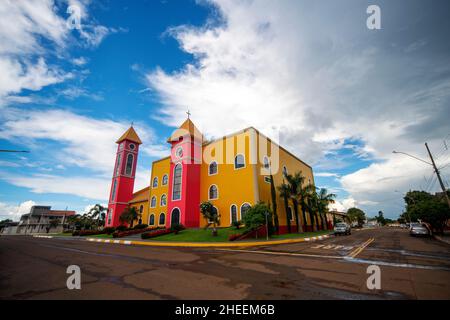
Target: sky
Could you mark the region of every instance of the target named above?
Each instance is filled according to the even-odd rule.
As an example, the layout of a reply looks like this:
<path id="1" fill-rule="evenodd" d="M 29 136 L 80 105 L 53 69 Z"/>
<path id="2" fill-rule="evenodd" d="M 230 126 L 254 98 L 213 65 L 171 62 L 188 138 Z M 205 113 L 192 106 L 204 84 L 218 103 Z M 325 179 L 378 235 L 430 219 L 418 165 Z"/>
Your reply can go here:
<path id="1" fill-rule="evenodd" d="M 190 110 L 192 120 L 207 138 L 215 138 L 252 126 L 272 138 L 313 167 L 316 185 L 338 195 L 333 208 L 343 210 L 357 206 L 373 217 L 382 209 L 386 217 L 397 218 L 404 208 L 402 195 L 409 190 L 439 191 L 439 185 L 430 165 L 401 154 L 392 154 L 393 150 L 405 152 L 429 161 L 424 143 L 428 142 L 447 187 L 450 183 L 450 43 L 448 39 L 450 2 L 443 0 L 407 0 L 391 1 L 371 0 L 320 1 L 224 0 L 121 0 L 37 0 L 9 1 L 0 1 L 0 149 L 30 150 L 30 153 L 0 153 L 0 219 L 17 219 L 34 204 L 49 205 L 56 209 L 71 209 L 81 213 L 94 204 L 107 202 L 114 162 L 117 138 L 133 123 L 143 142 L 139 156 L 135 191 L 149 184 L 152 161 L 168 155 L 167 136 L 186 119 L 186 109 Z M 381 16 L 381 30 L 369 30 L 366 25 L 368 5 L 379 5 Z M 79 13 L 79 29 L 75 22 Z"/>

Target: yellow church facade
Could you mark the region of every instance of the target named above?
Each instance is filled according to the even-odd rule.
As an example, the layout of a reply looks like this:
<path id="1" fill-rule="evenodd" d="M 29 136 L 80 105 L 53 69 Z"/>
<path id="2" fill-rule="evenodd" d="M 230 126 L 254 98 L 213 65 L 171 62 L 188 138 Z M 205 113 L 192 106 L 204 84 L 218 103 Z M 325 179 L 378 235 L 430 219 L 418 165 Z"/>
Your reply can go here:
<path id="1" fill-rule="evenodd" d="M 203 137 L 189 118 L 181 127 L 187 134 L 168 141 L 172 144 L 171 155 L 153 162 L 150 180 L 150 186 L 134 193 L 129 205 L 140 213 L 140 222 L 153 226 L 168 227 L 173 223 L 181 223 L 187 227 L 203 227 L 208 223 L 202 217 L 199 206 L 202 201 L 210 201 L 220 214 L 220 227 L 229 227 L 234 221 L 241 220 L 247 209 L 251 206 L 261 201 L 268 204 L 272 203 L 270 177 L 272 173 L 275 188 L 283 183 L 283 178 L 286 173 L 293 174 L 300 171 L 305 178 L 305 184 L 314 184 L 313 170 L 310 166 L 291 153 L 268 138 L 252 127 L 237 132 L 212 141 L 203 141 Z M 276 189 L 277 209 L 281 233 L 287 232 L 287 215 L 283 200 Z M 289 209 L 290 225 L 295 229 L 294 210 L 290 205 Z M 310 225 L 309 214 L 304 222 L 303 216 L 299 213 L 299 222 L 303 225 Z"/>

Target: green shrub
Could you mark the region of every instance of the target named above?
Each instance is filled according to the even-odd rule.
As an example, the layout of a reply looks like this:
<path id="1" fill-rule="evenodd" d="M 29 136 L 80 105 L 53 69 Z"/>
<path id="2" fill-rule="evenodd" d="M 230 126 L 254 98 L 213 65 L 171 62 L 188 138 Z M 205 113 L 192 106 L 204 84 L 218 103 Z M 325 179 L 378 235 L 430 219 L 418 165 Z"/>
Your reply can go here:
<path id="1" fill-rule="evenodd" d="M 172 225 L 170 229 L 174 234 L 178 234 L 181 231 L 185 229 L 185 227 L 181 224 L 175 224 L 173 225 Z"/>
<path id="2" fill-rule="evenodd" d="M 240 229 L 240 228 L 242 225 L 242 221 L 234 221 L 232 224 L 232 226 L 236 228 L 236 229 Z"/>
<path id="3" fill-rule="evenodd" d="M 116 229 L 117 228 L 111 227 L 105 227 L 103 230 L 103 232 L 109 235 L 113 233 Z"/>
<path id="4" fill-rule="evenodd" d="M 125 225 L 120 225 L 116 227 L 116 231 L 122 232 L 128 229 Z"/>
<path id="5" fill-rule="evenodd" d="M 134 229 L 144 229 L 148 227 L 148 224 L 137 224 L 137 225 L 132 228 Z"/>

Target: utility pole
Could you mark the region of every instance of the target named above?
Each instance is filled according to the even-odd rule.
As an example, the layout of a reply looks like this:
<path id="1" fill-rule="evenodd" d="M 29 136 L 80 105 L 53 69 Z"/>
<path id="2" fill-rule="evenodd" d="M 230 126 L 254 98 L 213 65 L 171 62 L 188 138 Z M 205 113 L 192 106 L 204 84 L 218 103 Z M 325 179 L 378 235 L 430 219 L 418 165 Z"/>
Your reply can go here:
<path id="1" fill-rule="evenodd" d="M 450 199 L 449 197 L 446 189 L 441 178 L 440 173 L 438 169 L 435 164 L 434 159 L 431 153 L 427 143 L 425 143 L 426 148 L 430 157 L 434 170 L 436 174 L 442 190 L 444 193 L 444 197 L 445 195 L 449 208 L 450 206 Z"/>

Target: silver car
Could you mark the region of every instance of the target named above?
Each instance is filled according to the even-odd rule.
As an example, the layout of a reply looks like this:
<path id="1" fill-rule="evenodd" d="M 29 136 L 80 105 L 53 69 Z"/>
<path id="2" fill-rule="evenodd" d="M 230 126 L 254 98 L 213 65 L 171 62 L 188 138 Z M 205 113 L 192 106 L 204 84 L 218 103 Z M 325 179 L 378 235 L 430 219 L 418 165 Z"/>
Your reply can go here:
<path id="1" fill-rule="evenodd" d="M 425 225 L 416 223 L 412 223 L 410 229 L 410 235 L 413 236 L 429 236 L 430 234 L 429 230 L 427 229 Z"/>
<path id="2" fill-rule="evenodd" d="M 339 235 L 343 234 L 346 235 L 350 235 L 351 233 L 351 226 L 344 222 L 338 222 L 340 223 L 336 223 L 336 224 L 334 227 L 334 233 L 335 235 Z"/>

